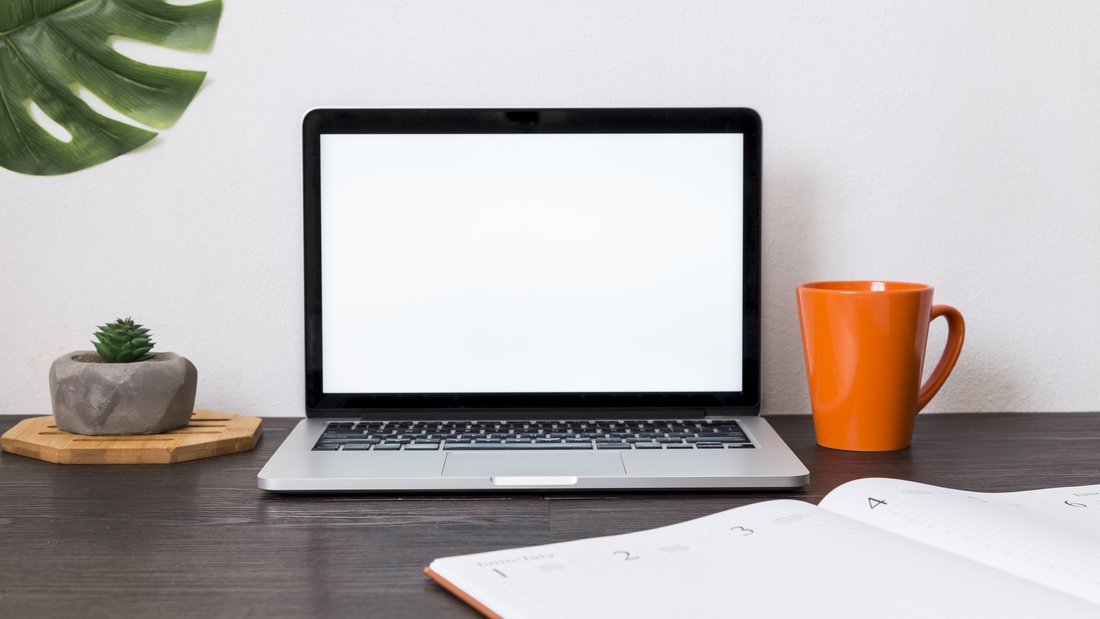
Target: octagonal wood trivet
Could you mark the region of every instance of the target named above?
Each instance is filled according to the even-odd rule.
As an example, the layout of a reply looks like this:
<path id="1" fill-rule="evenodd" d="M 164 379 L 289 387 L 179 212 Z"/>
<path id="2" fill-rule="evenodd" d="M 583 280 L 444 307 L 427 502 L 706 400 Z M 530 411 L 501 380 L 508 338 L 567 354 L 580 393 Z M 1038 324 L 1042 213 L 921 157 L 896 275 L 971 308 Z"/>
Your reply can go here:
<path id="1" fill-rule="evenodd" d="M 88 436 L 69 433 L 56 428 L 53 416 L 37 417 L 21 421 L 0 437 L 0 445 L 6 452 L 62 464 L 166 464 L 248 451 L 254 448 L 262 432 L 260 418 L 203 409 L 196 409 L 188 426 L 161 434 L 118 436 Z"/>

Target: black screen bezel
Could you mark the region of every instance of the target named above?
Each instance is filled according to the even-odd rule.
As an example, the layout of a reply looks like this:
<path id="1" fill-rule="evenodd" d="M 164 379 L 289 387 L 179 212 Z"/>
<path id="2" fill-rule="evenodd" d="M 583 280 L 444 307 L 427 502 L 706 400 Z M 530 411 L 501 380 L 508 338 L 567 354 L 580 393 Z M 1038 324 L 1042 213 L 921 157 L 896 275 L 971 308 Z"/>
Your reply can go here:
<path id="1" fill-rule="evenodd" d="M 758 414 L 760 409 L 761 123 L 756 111 L 746 108 L 614 108 L 560 109 L 501 108 L 495 109 L 314 109 L 303 118 L 305 373 L 306 417 L 370 417 L 377 414 L 392 418 L 470 418 L 477 412 L 484 418 L 607 418 L 630 411 L 643 411 L 651 417 Z M 465 133 L 743 133 L 743 205 L 744 215 L 742 392 L 520 393 L 446 393 L 412 394 L 324 393 L 323 384 L 321 303 L 321 235 L 320 136 L 324 134 Z"/>

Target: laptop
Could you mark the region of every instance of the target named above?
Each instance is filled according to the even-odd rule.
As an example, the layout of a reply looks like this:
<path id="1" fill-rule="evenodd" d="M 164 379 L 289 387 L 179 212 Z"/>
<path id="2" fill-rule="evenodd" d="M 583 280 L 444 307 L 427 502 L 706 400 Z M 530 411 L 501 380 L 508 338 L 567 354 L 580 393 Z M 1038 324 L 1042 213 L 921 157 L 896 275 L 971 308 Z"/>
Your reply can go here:
<path id="1" fill-rule="evenodd" d="M 303 119 L 305 315 L 305 415 L 258 474 L 258 487 L 275 492 L 544 491 L 800 487 L 809 473 L 760 413 L 761 124 L 752 109 L 686 109 L 316 109 Z"/>

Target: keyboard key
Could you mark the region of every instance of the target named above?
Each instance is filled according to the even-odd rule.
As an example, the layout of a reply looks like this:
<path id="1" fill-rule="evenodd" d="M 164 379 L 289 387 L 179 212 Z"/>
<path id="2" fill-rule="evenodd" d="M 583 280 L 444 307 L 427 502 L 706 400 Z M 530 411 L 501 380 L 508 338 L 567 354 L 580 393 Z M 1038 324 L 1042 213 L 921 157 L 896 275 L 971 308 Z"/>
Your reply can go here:
<path id="1" fill-rule="evenodd" d="M 696 443 L 695 447 L 699 449 L 723 449 L 723 444 L 719 443 Z"/>
<path id="2" fill-rule="evenodd" d="M 392 444 L 383 443 L 375 445 L 371 451 L 397 451 L 401 449 L 402 445 L 398 444 Z"/>
<path id="3" fill-rule="evenodd" d="M 743 439 L 736 439 L 731 437 L 721 436 L 709 436 L 705 437 L 688 437 L 683 440 L 689 443 L 739 443 L 746 441 Z"/>
<path id="4" fill-rule="evenodd" d="M 597 449 L 630 449 L 630 444 L 624 443 L 597 443 Z"/>
<path id="5" fill-rule="evenodd" d="M 340 445 L 332 443 L 327 443 L 325 444 L 318 444 L 314 446 L 313 450 L 320 451 L 335 451 L 339 449 Z"/>
<path id="6" fill-rule="evenodd" d="M 404 449 L 407 451 L 426 450 L 439 450 L 439 442 L 433 442 L 431 443 L 415 443 L 406 445 Z"/>
<path id="7" fill-rule="evenodd" d="M 731 444 L 726 444 L 726 448 L 732 449 L 747 448 L 754 448 L 754 445 L 750 443 L 735 443 L 737 444 L 729 443 Z"/>
<path id="8" fill-rule="evenodd" d="M 443 450 L 540 450 L 591 449 L 591 444 L 557 443 L 461 443 L 457 444 L 453 443 L 444 443 Z"/>
<path id="9" fill-rule="evenodd" d="M 681 443 L 679 444 L 666 444 L 664 449 L 694 449 L 694 446 L 690 444 Z"/>
<path id="10" fill-rule="evenodd" d="M 662 445 L 659 443 L 653 442 L 635 442 L 634 445 L 635 449 L 661 449 Z"/>
<path id="11" fill-rule="evenodd" d="M 702 438 L 739 438 L 743 439 L 744 435 L 738 432 L 735 437 L 732 433 L 722 433 L 716 432 L 702 431 L 697 433 L 696 432 L 696 436 Z"/>
<path id="12" fill-rule="evenodd" d="M 370 444 L 357 443 L 359 444 L 349 444 L 344 447 L 343 451 L 364 451 L 368 450 L 373 446 Z"/>

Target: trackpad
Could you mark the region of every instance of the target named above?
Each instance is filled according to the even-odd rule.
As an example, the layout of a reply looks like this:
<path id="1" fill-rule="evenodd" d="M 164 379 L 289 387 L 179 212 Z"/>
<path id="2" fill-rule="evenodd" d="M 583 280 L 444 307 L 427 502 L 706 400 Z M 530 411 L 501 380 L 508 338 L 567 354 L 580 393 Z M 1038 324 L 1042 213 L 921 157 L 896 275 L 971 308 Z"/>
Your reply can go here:
<path id="1" fill-rule="evenodd" d="M 450 452 L 447 456 L 442 476 L 477 476 L 497 477 L 514 476 L 537 477 L 574 476 L 620 476 L 626 473 L 620 454 L 612 452 L 583 452 L 561 453 L 548 452 L 496 453 L 462 453 Z"/>

